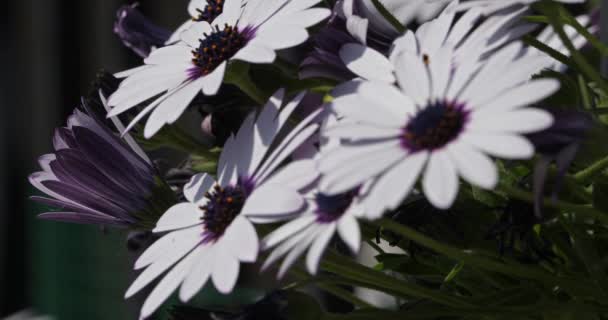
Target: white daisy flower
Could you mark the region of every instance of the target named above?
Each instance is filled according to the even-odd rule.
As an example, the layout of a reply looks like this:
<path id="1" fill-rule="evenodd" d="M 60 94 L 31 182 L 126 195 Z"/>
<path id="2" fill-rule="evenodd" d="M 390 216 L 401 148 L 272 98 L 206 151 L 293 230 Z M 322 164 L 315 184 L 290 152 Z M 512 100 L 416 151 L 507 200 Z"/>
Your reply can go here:
<path id="1" fill-rule="evenodd" d="M 278 277 L 282 278 L 293 264 L 307 251 L 306 264 L 308 271 L 312 274 L 316 274 L 323 253 L 333 237 L 337 233 L 340 237 L 355 254 L 359 251 L 361 240 L 361 234 L 356 217 L 363 217 L 364 209 L 360 202 L 361 187 L 356 187 L 346 192 L 334 195 L 328 195 L 318 188 L 318 179 L 315 185 L 311 186 L 309 191 L 305 195 L 307 203 L 306 209 L 298 216 L 280 227 L 265 237 L 262 243 L 262 250 L 273 249 L 262 267 L 263 271 L 280 259 L 284 258 L 278 272 Z M 324 141 L 321 152 L 326 152 L 339 145 L 339 141 L 333 138 L 331 142 Z M 324 124 L 336 122 L 335 115 L 330 115 Z M 301 160 L 302 163 L 308 162 L 313 163 L 318 159 Z"/>
<path id="2" fill-rule="evenodd" d="M 345 139 L 343 144 L 332 152 L 325 154 L 320 162 L 319 169 L 324 175 L 321 186 L 332 194 L 345 192 L 371 179 L 375 180 L 365 200 L 368 218 L 377 218 L 387 209 L 395 209 L 410 192 L 421 174 L 423 192 L 431 203 L 438 208 L 445 209 L 450 207 L 456 198 L 459 187 L 459 176 L 474 185 L 487 189 L 494 188 L 498 180 L 496 167 L 490 156 L 508 159 L 530 158 L 534 153 L 533 145 L 522 135 L 547 128 L 553 122 L 550 113 L 527 106 L 549 96 L 559 88 L 559 82 L 552 79 L 530 80 L 530 69 L 538 67 L 532 59 L 518 58 L 522 44 L 515 42 L 498 51 L 482 63 L 471 64 L 463 60 L 459 66 L 453 67 L 454 48 L 447 43 L 430 55 L 421 56 L 405 50 L 397 59 L 395 68 L 398 87 L 386 82 L 363 81 L 355 94 L 338 98 L 332 103 L 336 112 L 344 117 L 337 125 L 329 127 L 324 133 L 328 137 Z"/>
<path id="3" fill-rule="evenodd" d="M 540 0 L 470 0 L 464 2 L 455 8 L 456 11 L 466 10 L 472 8 L 477 7 L 483 9 L 484 14 L 490 14 L 503 9 L 514 6 L 519 5 L 529 5 Z M 586 0 L 556 0 L 554 1 L 569 4 L 582 3 Z M 451 0 L 426 0 L 430 4 L 435 4 L 444 2 L 448 2 Z"/>
<path id="4" fill-rule="evenodd" d="M 142 308 L 141 317 L 146 319 L 180 286 L 179 297 L 184 303 L 190 299 L 210 280 L 221 293 L 230 293 L 238 279 L 240 262 L 255 262 L 258 254 L 258 237 L 251 221 L 260 223 L 273 222 L 297 213 L 306 205 L 299 191 L 317 179 L 313 163 L 304 163 L 284 168 L 279 167 L 292 152 L 318 130 L 318 125 L 310 122 L 318 116 L 318 112 L 313 113 L 287 133 L 280 141 L 276 137 L 284 127 L 289 116 L 300 103 L 303 93 L 281 109 L 284 91 L 279 91 L 268 103 L 257 117 L 253 113 L 246 119 L 236 136 L 229 138 L 220 157 L 217 174 L 217 181 L 207 174 L 196 174 L 184 188 L 184 196 L 189 201 L 172 206 L 158 222 L 154 232 L 169 232 L 146 250 L 136 262 L 135 269 L 145 269 L 127 291 L 126 298 L 131 297 L 166 271 L 170 270 L 149 295 Z"/>
<path id="5" fill-rule="evenodd" d="M 231 60 L 239 60 L 251 63 L 272 63 L 275 59 L 277 50 L 289 48 L 303 43 L 309 36 L 306 29 L 329 16 L 330 10 L 323 8 L 310 8 L 321 0 L 250 0 L 245 4 L 240 0 L 226 0 L 221 13 L 211 24 L 198 21 L 180 35 L 182 42 L 155 50 L 145 61 L 145 65 L 122 74 L 128 76 L 110 98 L 109 103 L 113 108 L 108 116 L 114 116 L 124 112 L 147 100 L 160 95 L 135 117 L 127 129 L 151 112 L 144 130 L 145 137 L 150 138 L 165 125 L 176 121 L 194 98 L 201 90 L 206 95 L 215 95 L 222 84 L 227 65 Z"/>

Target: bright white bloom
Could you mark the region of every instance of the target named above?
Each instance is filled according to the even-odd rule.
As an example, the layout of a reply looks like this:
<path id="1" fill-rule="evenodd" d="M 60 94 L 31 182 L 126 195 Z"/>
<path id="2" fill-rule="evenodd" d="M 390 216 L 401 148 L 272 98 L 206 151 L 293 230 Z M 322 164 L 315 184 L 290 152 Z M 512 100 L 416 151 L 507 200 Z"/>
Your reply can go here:
<path id="1" fill-rule="evenodd" d="M 540 0 L 470 0 L 464 2 L 455 8 L 456 11 L 466 10 L 472 8 L 477 7 L 483 9 L 484 14 L 489 14 L 510 7 L 518 5 L 529 5 Z M 586 0 L 554 0 L 557 2 L 565 3 L 567 4 L 582 3 Z M 427 0 L 428 4 L 433 4 L 449 2 L 451 0 Z"/>
<path id="2" fill-rule="evenodd" d="M 318 125 L 310 122 L 319 112 L 312 114 L 296 126 L 282 139 L 277 139 L 279 132 L 284 128 L 289 116 L 301 101 L 303 93 L 282 108 L 283 91 L 279 91 L 268 103 L 257 117 L 252 113 L 244 122 L 236 136 L 230 137 L 226 143 L 218 164 L 217 181 L 207 174 L 195 175 L 184 189 L 184 195 L 188 202 L 178 204 L 169 209 L 158 222 L 154 232 L 170 232 L 147 249 L 136 262 L 135 269 L 146 268 L 127 291 L 126 298 L 132 296 L 166 271 L 170 269 L 145 301 L 141 313 L 142 318 L 148 317 L 181 285 L 179 296 L 182 301 L 188 301 L 210 280 L 221 293 L 230 293 L 238 279 L 240 262 L 255 262 L 258 254 L 258 237 L 252 221 L 259 223 L 274 222 L 300 212 L 305 207 L 305 200 L 299 191 L 317 179 L 313 164 L 293 165 L 286 168 L 280 167 L 293 151 L 318 130 Z"/>
<path id="3" fill-rule="evenodd" d="M 333 237 L 337 233 L 354 254 L 359 251 L 361 240 L 361 234 L 356 217 L 362 217 L 365 209 L 360 202 L 361 187 L 356 187 L 346 192 L 335 195 L 327 195 L 314 184 L 306 194 L 307 205 L 305 210 L 298 216 L 269 234 L 262 242 L 262 250 L 274 249 L 261 268 L 266 269 L 275 262 L 284 257 L 277 276 L 281 279 L 292 265 L 307 251 L 306 264 L 308 271 L 312 274 L 316 274 L 323 253 Z M 334 139 L 331 143 L 325 143 L 321 149 L 321 153 L 326 152 L 339 145 L 338 140 Z M 317 159 L 309 159 L 296 162 L 289 166 L 302 166 L 302 164 L 314 163 Z M 333 115 L 328 118 L 328 122 L 335 123 L 335 118 Z"/>
<path id="4" fill-rule="evenodd" d="M 272 63 L 275 59 L 277 50 L 289 48 L 300 44 L 307 40 L 309 35 L 306 28 L 320 22 L 330 14 L 329 10 L 324 8 L 310 8 L 321 0 L 250 0 L 244 5 L 241 0 L 226 0 L 221 14 L 212 23 L 200 22 L 194 24 L 180 35 L 182 42 L 155 50 L 145 61 L 145 65 L 125 74 L 129 76 L 123 81 L 118 89 L 108 100 L 113 109 L 108 116 L 114 116 L 124 112 L 147 100 L 160 95 L 135 117 L 128 129 L 146 115 L 150 114 L 144 132 L 145 137 L 150 138 L 165 125 L 175 122 L 201 90 L 206 95 L 215 95 L 222 84 L 227 65 L 232 60 L 239 60 L 251 63 Z"/>
<path id="5" fill-rule="evenodd" d="M 368 81 L 361 82 L 356 94 L 337 98 L 332 106 L 343 118 L 337 125 L 329 127 L 324 134 L 329 137 L 344 139 L 343 145 L 322 157 L 319 168 L 324 175 L 321 187 L 333 194 L 339 194 L 374 179 L 365 200 L 368 218 L 377 218 L 387 209 L 395 209 L 409 193 L 422 174 L 422 189 L 428 200 L 438 208 L 449 208 L 456 198 L 459 187 L 459 176 L 475 186 L 488 189 L 495 187 L 497 180 L 497 170 L 490 156 L 508 159 L 530 158 L 534 153 L 533 145 L 522 135 L 547 128 L 552 122 L 552 117 L 546 111 L 526 107 L 552 94 L 559 88 L 559 82 L 552 79 L 530 80 L 530 72 L 538 67 L 533 59 L 517 58 L 523 47 L 517 42 L 508 45 L 481 63 L 468 63 L 464 59 L 454 68 L 454 49 L 449 43 L 421 55 L 406 50 L 397 58 L 395 70 L 398 87 L 386 82 Z"/>

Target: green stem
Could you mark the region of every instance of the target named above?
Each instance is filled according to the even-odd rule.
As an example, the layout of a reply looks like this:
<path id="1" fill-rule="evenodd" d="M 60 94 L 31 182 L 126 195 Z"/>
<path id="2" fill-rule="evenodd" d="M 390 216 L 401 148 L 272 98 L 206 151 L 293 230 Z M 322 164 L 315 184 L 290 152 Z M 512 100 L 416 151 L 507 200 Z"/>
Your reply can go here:
<path id="1" fill-rule="evenodd" d="M 392 231 L 423 246 L 453 259 L 461 261 L 466 264 L 483 269 L 511 276 L 541 281 L 552 287 L 559 286 L 567 290 L 574 291 L 592 296 L 595 292 L 589 288 L 593 288 L 587 282 L 564 277 L 556 277 L 548 273 L 544 270 L 532 268 L 513 262 L 507 264 L 503 261 L 496 259 L 491 259 L 481 256 L 475 250 L 464 250 L 452 247 L 430 238 L 419 232 L 404 225 L 398 223 L 390 219 L 385 218 L 375 222 L 376 225 Z"/>
<path id="2" fill-rule="evenodd" d="M 447 306 L 465 308 L 474 306 L 463 298 L 447 295 L 438 291 L 434 290 L 393 277 L 379 271 L 364 266 L 352 261 L 352 260 L 331 252 L 328 252 L 321 266 L 326 271 L 337 274 L 344 278 L 367 284 L 366 287 L 377 288 L 385 292 L 408 299 L 412 297 L 425 298 Z"/>
<path id="3" fill-rule="evenodd" d="M 563 210 L 573 212 L 588 218 L 596 219 L 604 224 L 608 225 L 608 215 L 594 208 L 590 205 L 584 205 L 574 204 L 560 200 L 554 200 L 545 198 L 543 201 L 543 206 L 559 210 Z M 505 193 L 511 197 L 525 202 L 534 203 L 534 196 L 529 192 L 504 184 L 500 184 L 499 190 Z"/>
<path id="4" fill-rule="evenodd" d="M 292 289 L 308 285 L 309 284 L 315 284 L 319 288 L 359 308 L 373 308 L 373 306 L 357 297 L 352 293 L 335 285 L 340 283 L 340 281 L 334 281 L 334 279 L 329 279 L 327 280 L 322 277 L 311 277 L 304 271 L 296 267 L 291 269 L 290 273 L 300 281 L 284 288 L 285 289 Z"/>
<path id="5" fill-rule="evenodd" d="M 258 104 L 263 105 L 267 102 L 267 97 L 265 93 L 258 88 L 252 80 L 249 73 L 249 65 L 243 62 L 233 61 L 229 66 L 225 76 L 225 82 L 236 86 Z"/>
<path id="6" fill-rule="evenodd" d="M 589 183 L 595 176 L 603 171 L 608 168 L 608 157 L 604 157 L 606 158 L 601 159 L 588 167 L 577 173 L 574 176 L 577 182 L 584 184 Z"/>

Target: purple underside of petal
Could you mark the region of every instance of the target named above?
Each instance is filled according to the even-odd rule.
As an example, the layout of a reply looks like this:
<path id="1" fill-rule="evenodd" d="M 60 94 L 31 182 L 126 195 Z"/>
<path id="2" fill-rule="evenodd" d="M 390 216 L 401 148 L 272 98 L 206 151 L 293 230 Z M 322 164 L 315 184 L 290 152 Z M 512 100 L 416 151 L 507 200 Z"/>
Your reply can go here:
<path id="1" fill-rule="evenodd" d="M 66 148 L 73 148 L 77 147 L 76 142 L 70 129 L 66 128 L 57 128 L 54 135 L 53 142 L 54 150 L 58 150 Z"/>
<path id="2" fill-rule="evenodd" d="M 87 128 L 79 127 L 74 127 L 73 130 L 76 141 L 80 149 L 90 163 L 94 163 L 97 169 L 112 181 L 135 194 L 140 193 L 145 194 L 149 192 L 149 181 L 142 181 L 140 175 L 136 174 L 137 170 L 116 148 L 121 147 L 110 143 L 97 135 Z"/>
<path id="3" fill-rule="evenodd" d="M 128 160 L 129 165 L 133 166 L 136 170 L 134 172 L 151 182 L 153 181 L 151 172 L 154 172 L 153 167 L 145 160 L 140 157 L 125 141 L 120 138 L 112 131 L 98 118 L 93 116 L 89 116 L 88 114 L 94 114 L 85 103 L 83 107 L 86 113 L 76 110 L 75 114 L 80 114 L 83 119 L 83 123 L 85 120 L 90 125 L 82 125 L 79 127 L 84 127 L 90 129 L 100 137 L 105 140 L 117 150 L 124 157 Z"/>
<path id="4" fill-rule="evenodd" d="M 59 180 L 76 185 L 113 203 L 121 207 L 128 212 L 134 212 L 140 210 L 145 206 L 146 202 L 143 194 L 131 194 L 121 186 L 114 183 L 107 177 L 91 164 L 86 161 L 86 159 L 82 153 L 76 150 L 67 149 L 56 152 L 57 160 L 51 163 L 51 168 Z"/>
<path id="5" fill-rule="evenodd" d="M 119 219 L 103 212 L 96 211 L 90 208 L 60 200 L 54 199 L 38 196 L 31 196 L 29 199 L 40 204 L 54 208 L 62 211 L 77 212 L 106 219 Z"/>
<path id="6" fill-rule="evenodd" d="M 106 213 L 106 214 L 130 221 L 134 221 L 134 218 L 130 217 L 128 212 L 108 201 L 94 194 L 88 193 L 87 190 L 58 181 L 45 181 L 41 183 L 50 190 L 60 195 L 84 206 L 100 212 Z"/>
<path id="7" fill-rule="evenodd" d="M 46 220 L 52 220 L 64 222 L 83 224 L 99 224 L 118 227 L 128 227 L 129 223 L 120 220 L 109 218 L 105 218 L 93 215 L 83 213 L 73 212 L 51 212 L 47 213 L 39 214 L 38 218 Z"/>

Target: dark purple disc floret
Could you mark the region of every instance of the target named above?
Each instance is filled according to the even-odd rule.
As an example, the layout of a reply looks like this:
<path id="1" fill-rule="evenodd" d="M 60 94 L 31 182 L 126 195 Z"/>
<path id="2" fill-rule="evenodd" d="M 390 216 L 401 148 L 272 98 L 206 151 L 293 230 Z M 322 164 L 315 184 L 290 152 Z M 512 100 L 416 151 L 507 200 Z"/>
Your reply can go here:
<path id="1" fill-rule="evenodd" d="M 67 127 L 57 128 L 53 140 L 54 153 L 42 156 L 39 161 L 43 170 L 30 175 L 30 183 L 47 196 L 32 196 L 35 201 L 58 209 L 57 211 L 40 214 L 40 218 L 74 223 L 93 224 L 141 229 L 152 229 L 159 217 L 174 203 L 174 194 L 158 175 L 155 168 L 126 143 L 118 137 L 100 121 L 86 112 L 76 109 L 68 121 Z"/>

